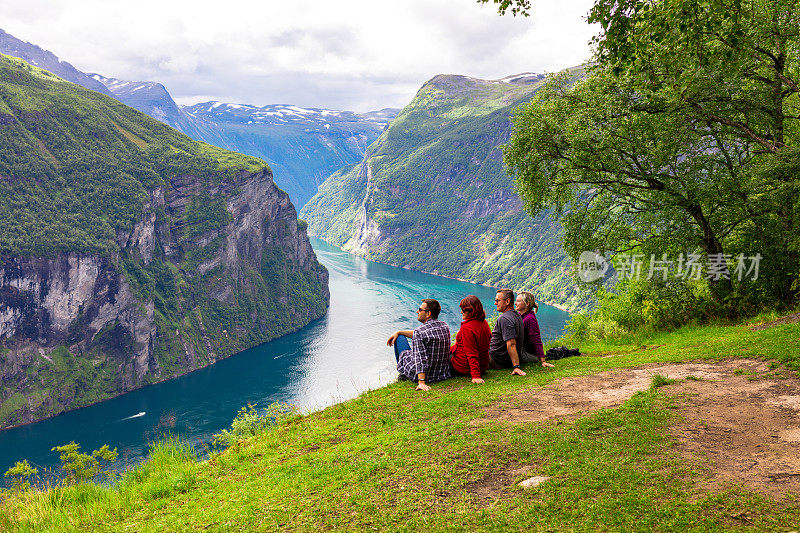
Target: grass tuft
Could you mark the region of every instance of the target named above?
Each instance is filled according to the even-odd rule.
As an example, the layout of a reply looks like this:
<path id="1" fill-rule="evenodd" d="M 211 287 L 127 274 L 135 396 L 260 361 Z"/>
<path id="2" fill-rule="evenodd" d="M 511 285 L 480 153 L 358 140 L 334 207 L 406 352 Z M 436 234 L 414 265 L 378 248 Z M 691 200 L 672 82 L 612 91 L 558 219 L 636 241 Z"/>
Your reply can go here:
<path id="1" fill-rule="evenodd" d="M 650 388 L 655 389 L 663 386 L 670 385 L 676 382 L 676 380 L 667 377 L 660 374 L 656 374 L 652 376 Z"/>

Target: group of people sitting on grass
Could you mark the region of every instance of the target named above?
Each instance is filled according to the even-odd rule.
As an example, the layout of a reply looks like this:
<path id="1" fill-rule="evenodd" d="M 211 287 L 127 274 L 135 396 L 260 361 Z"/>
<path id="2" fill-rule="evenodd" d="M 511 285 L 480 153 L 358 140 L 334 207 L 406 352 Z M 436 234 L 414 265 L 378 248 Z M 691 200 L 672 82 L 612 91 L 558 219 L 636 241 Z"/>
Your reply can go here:
<path id="1" fill-rule="evenodd" d="M 520 364 L 538 361 L 544 366 L 554 366 L 546 361 L 536 314 L 538 306 L 532 294 L 528 292 L 520 292 L 515 301 L 513 290 L 501 289 L 496 292 L 495 305 L 499 315 L 494 328 L 490 331 L 483 306 L 478 296 L 470 295 L 461 300 L 462 323 L 453 346 L 448 325 L 438 319 L 441 307 L 436 299 L 423 299 L 417 311 L 417 320 L 423 324 L 413 330 L 399 330 L 388 339 L 387 344 L 394 347 L 400 379 L 417 381 L 417 390 L 430 391 L 429 383 L 446 380 L 455 374 L 471 376 L 472 383 L 481 384 L 487 369 L 511 368 L 511 375 L 526 376 Z"/>

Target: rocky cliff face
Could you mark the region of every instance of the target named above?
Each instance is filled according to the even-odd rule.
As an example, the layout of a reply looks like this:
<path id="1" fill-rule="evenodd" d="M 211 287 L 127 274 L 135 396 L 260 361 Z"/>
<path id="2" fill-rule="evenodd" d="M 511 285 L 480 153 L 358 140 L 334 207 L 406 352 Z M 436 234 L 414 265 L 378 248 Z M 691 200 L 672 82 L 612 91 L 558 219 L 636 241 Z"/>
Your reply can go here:
<path id="1" fill-rule="evenodd" d="M 298 327 L 322 315 L 328 301 L 327 272 L 318 263 L 287 194 L 276 187 L 268 170 L 256 173 L 243 172 L 236 178 L 211 186 L 190 176 L 179 176 L 152 191 L 140 219 L 130 231 L 116 233 L 120 252 L 110 257 L 70 253 L 51 258 L 5 257 L 0 262 L 0 427 L 32 421 L 78 407 L 167 378 L 186 373 Z M 228 223 L 205 231 L 186 231 L 186 212 L 198 198 L 223 198 Z M 282 330 L 271 327 L 280 316 L 261 316 L 254 307 L 232 321 L 216 316 L 220 306 L 242 306 L 244 300 L 261 300 L 261 310 L 279 310 L 290 315 L 289 325 Z M 323 305 L 299 307 L 289 303 L 289 293 L 297 284 L 292 278 L 299 275 Z M 265 282 L 264 262 L 280 256 L 282 269 L 273 261 L 268 267 L 284 277 L 285 284 Z M 157 289 L 159 284 L 171 285 L 169 280 L 195 288 L 190 290 L 174 287 L 173 301 L 161 302 L 164 292 Z M 155 291 L 146 291 L 148 275 L 155 279 Z"/>

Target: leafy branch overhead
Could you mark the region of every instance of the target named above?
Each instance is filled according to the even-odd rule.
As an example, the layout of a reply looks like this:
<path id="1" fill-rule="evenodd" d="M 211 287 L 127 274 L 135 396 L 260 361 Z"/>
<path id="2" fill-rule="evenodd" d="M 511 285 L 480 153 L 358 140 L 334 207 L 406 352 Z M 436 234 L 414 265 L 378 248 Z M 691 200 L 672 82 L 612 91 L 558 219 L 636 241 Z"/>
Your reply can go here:
<path id="1" fill-rule="evenodd" d="M 497 4 L 499 14 L 504 15 L 508 12 L 509 8 L 513 16 L 521 15 L 522 16 L 528 17 L 531 8 L 531 4 L 530 0 L 478 0 L 478 3 L 484 4 L 491 3 Z"/>

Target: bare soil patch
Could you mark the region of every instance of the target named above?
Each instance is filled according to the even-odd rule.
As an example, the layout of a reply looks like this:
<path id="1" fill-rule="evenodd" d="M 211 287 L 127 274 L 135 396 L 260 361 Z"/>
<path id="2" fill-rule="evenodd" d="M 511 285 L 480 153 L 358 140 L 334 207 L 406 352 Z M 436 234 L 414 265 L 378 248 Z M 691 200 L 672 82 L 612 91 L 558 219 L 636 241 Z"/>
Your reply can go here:
<path id="1" fill-rule="evenodd" d="M 513 464 L 501 469 L 491 472 L 485 477 L 477 481 L 470 483 L 465 486 L 466 491 L 480 501 L 487 503 L 500 497 L 505 489 L 513 485 L 517 478 L 530 474 L 534 471 L 534 467 L 530 466 L 522 466 L 518 464 Z"/>
<path id="2" fill-rule="evenodd" d="M 796 323 L 800 322 L 800 312 L 792 314 L 777 319 L 773 321 L 762 324 L 755 325 L 750 327 L 751 330 L 761 330 L 766 329 L 780 325 L 792 323 Z"/>
<path id="3" fill-rule="evenodd" d="M 678 396 L 682 406 L 680 413 L 685 419 L 670 429 L 678 444 L 678 451 L 688 459 L 697 461 L 705 472 L 705 488 L 718 489 L 732 483 L 740 483 L 752 489 L 778 497 L 791 493 L 800 496 L 800 381 L 795 374 L 766 372 L 765 364 L 753 362 L 755 374 L 730 375 L 717 382 L 689 381 L 665 387 L 665 391 Z"/>
<path id="4" fill-rule="evenodd" d="M 510 397 L 506 401 L 489 408 L 485 418 L 472 421 L 476 426 L 489 420 L 500 420 L 515 423 L 535 422 L 555 418 L 564 418 L 573 419 L 601 408 L 617 407 L 632 397 L 636 392 L 649 389 L 653 375 L 660 374 L 671 379 L 683 379 L 690 376 L 706 380 L 721 380 L 725 374 L 731 374 L 735 368 L 725 368 L 726 363 L 686 363 L 684 364 L 652 364 L 630 369 L 604 372 L 591 375 L 560 379 L 544 387 L 522 392 Z"/>
<path id="5" fill-rule="evenodd" d="M 495 419 L 513 424 L 536 422 L 551 419 L 573 419 L 599 409 L 619 406 L 636 393 L 649 388 L 654 374 L 681 381 L 661 388 L 666 393 L 676 397 L 683 420 L 670 428 L 671 435 L 676 440 L 678 452 L 704 472 L 703 488 L 719 489 L 731 483 L 740 483 L 750 488 L 779 497 L 789 492 L 800 496 L 800 381 L 796 373 L 784 370 L 772 371 L 766 362 L 746 359 L 731 359 L 718 362 L 699 362 L 675 364 L 651 364 L 640 367 L 558 380 L 544 387 L 521 392 L 487 409 L 486 417 L 472 422 L 478 425 Z"/>

